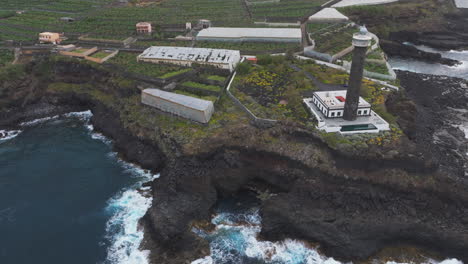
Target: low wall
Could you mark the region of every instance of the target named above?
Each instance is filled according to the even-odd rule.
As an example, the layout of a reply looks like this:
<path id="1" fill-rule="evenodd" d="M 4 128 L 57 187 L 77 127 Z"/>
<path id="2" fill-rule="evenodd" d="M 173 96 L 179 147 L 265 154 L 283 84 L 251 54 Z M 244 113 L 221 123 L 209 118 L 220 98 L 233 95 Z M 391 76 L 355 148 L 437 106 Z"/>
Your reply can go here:
<path id="1" fill-rule="evenodd" d="M 96 47 L 94 47 L 82 53 L 71 51 L 61 51 L 58 53 L 65 56 L 69 56 L 79 58 L 84 58 L 88 56 L 93 53 L 94 53 L 99 49 Z"/>
<path id="2" fill-rule="evenodd" d="M 118 54 L 118 52 L 120 51 L 116 50 L 115 51 L 111 53 L 107 56 L 103 58 L 96 58 L 89 56 L 88 56 L 83 57 L 87 60 L 95 62 L 101 64 L 105 62 Z"/>
<path id="3" fill-rule="evenodd" d="M 333 61 L 333 57 L 329 54 L 318 52 L 314 50 L 309 47 L 305 47 L 307 48 L 304 48 L 304 55 L 308 56 L 309 57 L 318 58 L 316 59 L 322 60 L 327 62 L 331 62 Z"/>
<path id="4" fill-rule="evenodd" d="M 259 118 L 244 105 L 230 92 L 230 89 L 233 81 L 237 73 L 235 71 L 234 73 L 231 77 L 229 82 L 226 88 L 226 92 L 233 102 L 249 116 L 253 125 L 259 128 L 269 128 L 275 126 L 278 121 L 279 120 L 267 119 Z"/>

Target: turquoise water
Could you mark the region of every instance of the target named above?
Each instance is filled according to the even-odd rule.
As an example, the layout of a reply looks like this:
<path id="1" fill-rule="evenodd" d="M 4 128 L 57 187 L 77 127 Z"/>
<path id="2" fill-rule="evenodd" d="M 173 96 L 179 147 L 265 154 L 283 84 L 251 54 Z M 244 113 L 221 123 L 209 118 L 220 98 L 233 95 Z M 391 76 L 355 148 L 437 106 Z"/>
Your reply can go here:
<path id="1" fill-rule="evenodd" d="M 136 230 L 136 222 L 144 213 L 150 201 L 137 193 L 134 189 L 151 177 L 137 168 L 121 161 L 111 151 L 111 145 L 96 134 L 92 134 L 86 123 L 90 113 L 79 115 L 80 119 L 74 118 L 58 119 L 25 127 L 19 135 L 9 140 L 0 141 L 0 263 L 5 264 L 33 263 L 38 264 L 69 263 L 129 263 L 130 256 L 142 257 L 144 253 L 137 250 L 142 233 Z M 127 240 L 126 244 L 122 245 L 121 240 Z M 131 203 L 138 203 L 130 208 Z"/>

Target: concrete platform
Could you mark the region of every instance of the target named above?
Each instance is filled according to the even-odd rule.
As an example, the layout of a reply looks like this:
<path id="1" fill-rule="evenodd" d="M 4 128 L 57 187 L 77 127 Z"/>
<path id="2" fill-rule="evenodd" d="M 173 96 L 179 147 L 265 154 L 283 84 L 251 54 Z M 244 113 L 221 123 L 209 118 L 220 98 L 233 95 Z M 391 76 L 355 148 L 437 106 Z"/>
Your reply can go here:
<path id="1" fill-rule="evenodd" d="M 390 130 L 389 122 L 387 122 L 372 110 L 370 116 L 362 116 L 353 121 L 347 121 L 341 118 L 326 118 L 318 108 L 313 103 L 311 98 L 304 98 L 303 101 L 307 106 L 309 110 L 316 118 L 318 122 L 317 127 L 318 129 L 323 130 L 329 133 L 337 132 L 341 134 L 373 133 L 377 133 L 382 131 L 386 131 Z M 351 126 L 362 126 L 368 125 L 375 128 L 369 128 L 358 130 L 345 131 Z"/>
<path id="2" fill-rule="evenodd" d="M 459 8 L 468 8 L 468 0 L 455 0 L 455 5 Z"/>
<path id="3" fill-rule="evenodd" d="M 342 7 L 360 5 L 372 5 L 385 4 L 399 1 L 397 0 L 343 0 L 333 5 L 332 7 Z M 463 1 L 465 0 L 461 0 Z"/>

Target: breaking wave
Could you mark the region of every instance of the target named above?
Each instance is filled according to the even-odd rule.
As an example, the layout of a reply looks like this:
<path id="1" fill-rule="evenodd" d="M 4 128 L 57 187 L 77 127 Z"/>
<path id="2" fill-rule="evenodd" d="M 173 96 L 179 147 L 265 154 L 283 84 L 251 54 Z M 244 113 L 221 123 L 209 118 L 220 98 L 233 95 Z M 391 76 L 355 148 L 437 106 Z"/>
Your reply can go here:
<path id="1" fill-rule="evenodd" d="M 0 130 L 0 143 L 14 138 L 19 135 L 22 131 L 18 130 Z"/>
<path id="2" fill-rule="evenodd" d="M 195 228 L 193 231 L 210 242 L 211 255 L 194 261 L 191 264 L 258 263 L 273 264 L 342 264 L 338 260 L 321 255 L 318 251 L 318 247 L 314 248 L 308 247 L 301 241 L 289 239 L 280 242 L 260 241 L 256 238 L 261 230 L 261 218 L 257 209 L 253 209 L 248 212 L 243 214 L 219 213 L 211 221 L 216 227 L 214 231 L 209 233 Z M 439 262 L 428 258 L 423 264 L 464 264 L 460 261 L 455 259 L 449 259 Z M 390 261 L 385 264 L 407 264 Z"/>
<path id="3" fill-rule="evenodd" d="M 117 161 L 128 174 L 136 180 L 135 184 L 122 190 L 108 201 L 105 211 L 110 217 L 106 224 L 105 244 L 107 248 L 105 264 L 143 264 L 148 263 L 147 259 L 149 252 L 138 250 L 143 238 L 143 230 L 139 229 L 138 222 L 144 215 L 152 203 L 152 195 L 148 193 L 149 188 L 141 188 L 143 183 L 153 180 L 159 176 L 151 173 L 135 165 L 124 161 L 118 158 L 116 152 L 110 152 L 108 157 Z M 81 112 L 73 112 L 62 115 L 47 117 L 21 123 L 20 125 L 26 127 L 37 125 L 52 121 L 61 121 L 72 118 L 81 121 L 89 133 L 92 138 L 111 145 L 112 141 L 100 133 L 95 132 L 92 123 L 91 125 L 92 112 L 89 110 Z"/>
<path id="4" fill-rule="evenodd" d="M 153 180 L 160 175 L 154 175 L 132 164 L 120 161 L 126 170 L 139 180 L 137 184 L 124 190 L 108 201 L 108 205 L 105 211 L 112 215 L 106 226 L 106 239 L 110 243 L 107 253 L 107 257 L 104 263 L 109 264 L 116 264 L 120 263 L 131 264 L 143 264 L 148 263 L 147 259 L 149 251 L 138 250 L 144 236 L 143 231 L 138 226 L 138 222 L 144 215 L 151 205 L 152 199 L 152 195 L 145 195 L 139 192 L 138 189 L 144 191 L 144 188 L 140 188 L 142 183 Z"/>

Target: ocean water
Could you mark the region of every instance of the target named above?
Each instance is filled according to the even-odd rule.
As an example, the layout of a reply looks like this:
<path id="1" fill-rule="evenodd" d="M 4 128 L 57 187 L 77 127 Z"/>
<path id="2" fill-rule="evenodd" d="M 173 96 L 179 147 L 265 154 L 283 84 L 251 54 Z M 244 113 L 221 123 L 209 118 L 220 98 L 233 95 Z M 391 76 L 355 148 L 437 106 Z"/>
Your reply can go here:
<path id="1" fill-rule="evenodd" d="M 198 229 L 193 229 L 192 231 L 210 242 L 211 252 L 209 256 L 195 260 L 190 264 L 237 264 L 241 263 L 246 264 L 346 264 L 326 256 L 319 253 L 319 246 L 313 247 L 307 246 L 304 242 L 296 240 L 289 239 L 279 242 L 261 241 L 257 237 L 261 230 L 261 217 L 259 213 L 258 204 L 254 198 L 245 199 L 244 195 L 242 200 L 235 198 L 231 198 L 224 200 L 218 204 L 212 222 L 216 227 L 214 231 L 210 232 Z M 464 264 L 457 259 L 435 260 L 428 257 L 418 262 L 408 262 L 386 261 L 376 259 L 371 263 L 400 264 Z"/>
<path id="2" fill-rule="evenodd" d="M 427 46 L 421 45 L 414 46 L 419 49 L 424 51 L 436 53 L 440 53 L 444 58 L 454 59 L 460 61 L 461 64 L 453 66 L 449 66 L 437 63 L 429 63 L 422 61 L 412 59 L 408 59 L 397 57 L 393 57 L 389 58 L 389 63 L 394 70 L 403 70 L 426 74 L 445 75 L 453 77 L 463 78 L 468 80 L 468 50 L 461 51 L 451 50 L 446 51 L 440 50 L 435 49 Z M 408 46 L 413 44 L 407 43 Z"/>
<path id="3" fill-rule="evenodd" d="M 136 189 L 143 183 L 156 177 L 131 164 L 126 163 L 118 159 L 115 153 L 111 153 L 111 143 L 101 135 L 92 132 L 92 127 L 89 123 L 90 112 L 70 113 L 67 117 L 53 117 L 23 124 L 24 129 L 20 131 L 2 131 L 9 136 L 0 141 L 0 264 L 41 264 L 66 263 L 70 264 L 105 263 L 146 263 L 146 253 L 138 250 L 143 233 L 137 227 L 137 221 L 144 215 L 152 200 L 142 196 Z"/>

